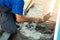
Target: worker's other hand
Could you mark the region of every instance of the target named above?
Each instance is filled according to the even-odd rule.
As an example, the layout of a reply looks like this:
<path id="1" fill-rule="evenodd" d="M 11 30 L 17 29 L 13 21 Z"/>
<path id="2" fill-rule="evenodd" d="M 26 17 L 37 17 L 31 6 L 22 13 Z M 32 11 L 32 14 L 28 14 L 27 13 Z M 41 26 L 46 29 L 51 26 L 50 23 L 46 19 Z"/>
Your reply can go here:
<path id="1" fill-rule="evenodd" d="M 51 16 L 49 12 L 48 14 L 44 16 L 44 21 L 47 21 Z"/>

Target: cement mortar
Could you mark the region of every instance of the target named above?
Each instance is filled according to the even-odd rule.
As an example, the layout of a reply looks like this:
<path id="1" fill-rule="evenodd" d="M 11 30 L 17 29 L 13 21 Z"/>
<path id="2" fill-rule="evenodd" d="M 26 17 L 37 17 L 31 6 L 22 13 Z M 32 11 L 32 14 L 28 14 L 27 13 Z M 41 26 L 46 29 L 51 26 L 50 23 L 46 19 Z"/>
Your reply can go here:
<path id="1" fill-rule="evenodd" d="M 51 23 L 51 22 L 48 22 L 48 23 L 47 22 L 41 23 L 40 24 L 39 23 L 37 24 L 37 23 L 33 23 L 33 22 L 32 23 L 28 23 L 29 22 L 21 23 L 19 25 L 20 26 L 20 34 L 24 36 L 22 36 L 23 38 L 28 38 L 26 40 L 52 40 L 54 35 L 54 28 L 53 29 L 50 28 L 51 26 L 47 27 L 46 25 L 51 25 L 51 24 L 48 24 Z M 54 22 L 54 26 L 55 26 L 55 22 Z M 53 22 L 52 22 L 53 23 Z M 46 23 L 47 23 L 47 24 Z M 38 27 L 37 27 L 38 26 Z"/>

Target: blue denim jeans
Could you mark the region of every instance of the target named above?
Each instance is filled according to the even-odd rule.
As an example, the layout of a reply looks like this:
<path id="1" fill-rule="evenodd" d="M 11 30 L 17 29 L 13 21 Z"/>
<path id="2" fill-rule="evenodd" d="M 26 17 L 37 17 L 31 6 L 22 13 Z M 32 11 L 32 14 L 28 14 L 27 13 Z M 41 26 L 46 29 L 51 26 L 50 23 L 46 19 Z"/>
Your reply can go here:
<path id="1" fill-rule="evenodd" d="M 15 33 L 17 29 L 16 26 L 12 13 L 10 13 L 0 12 L 0 25 L 3 31 L 10 33 Z"/>

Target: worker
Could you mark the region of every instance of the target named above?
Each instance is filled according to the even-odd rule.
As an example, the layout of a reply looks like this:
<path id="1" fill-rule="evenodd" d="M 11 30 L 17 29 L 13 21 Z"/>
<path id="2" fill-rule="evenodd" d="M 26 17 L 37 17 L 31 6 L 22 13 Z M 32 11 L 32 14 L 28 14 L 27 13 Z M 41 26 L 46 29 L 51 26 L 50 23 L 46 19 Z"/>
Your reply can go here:
<path id="1" fill-rule="evenodd" d="M 15 33 L 17 29 L 16 26 L 14 19 L 12 14 L 14 14 L 16 18 L 16 21 L 19 22 L 41 22 L 41 19 L 39 18 L 31 18 L 23 16 L 23 10 L 24 4 L 24 0 L 0 0 L 0 24 L 1 30 L 5 31 L 3 32 L 11 33 L 11 34 Z"/>

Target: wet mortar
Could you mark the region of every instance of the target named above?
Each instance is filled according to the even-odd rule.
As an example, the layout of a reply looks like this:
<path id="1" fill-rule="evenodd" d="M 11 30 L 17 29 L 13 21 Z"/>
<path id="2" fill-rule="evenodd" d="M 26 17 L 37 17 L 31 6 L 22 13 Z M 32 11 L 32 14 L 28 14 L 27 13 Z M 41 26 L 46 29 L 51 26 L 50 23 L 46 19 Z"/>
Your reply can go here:
<path id="1" fill-rule="evenodd" d="M 30 23 L 26 22 L 22 23 L 18 23 L 19 27 L 19 28 L 16 34 L 12 35 L 9 40 L 53 40 L 54 33 L 55 23 L 54 21 L 47 21 L 49 22 L 37 23 L 32 22 Z"/>

